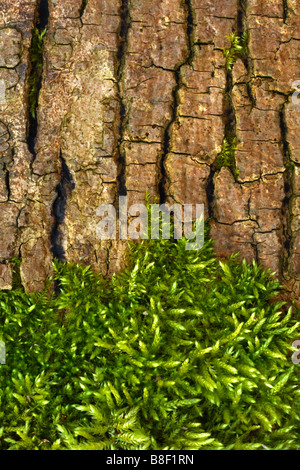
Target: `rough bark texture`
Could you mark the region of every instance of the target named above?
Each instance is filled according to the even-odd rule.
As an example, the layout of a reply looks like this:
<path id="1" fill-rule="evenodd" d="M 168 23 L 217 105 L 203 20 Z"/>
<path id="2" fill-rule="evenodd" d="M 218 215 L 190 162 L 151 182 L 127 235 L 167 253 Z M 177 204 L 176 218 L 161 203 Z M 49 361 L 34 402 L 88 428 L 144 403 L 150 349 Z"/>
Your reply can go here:
<path id="1" fill-rule="evenodd" d="M 238 250 L 248 261 L 254 259 L 276 272 L 290 293 L 298 299 L 300 284 L 300 139 L 299 135 L 300 107 L 292 98 L 294 82 L 300 78 L 300 6 L 297 0 L 71 0 L 15 0 L 0 0 L 0 79 L 6 84 L 5 100 L 0 102 L 0 187 L 1 221 L 0 244 L 0 289 L 12 289 L 12 258 L 21 258 L 21 278 L 26 291 L 40 290 L 51 273 L 53 258 L 90 264 L 106 276 L 123 267 L 125 242 L 98 240 L 96 227 L 100 219 L 96 214 L 97 207 L 104 203 L 118 204 L 119 195 L 127 195 L 129 204 L 144 202 L 146 189 L 162 202 L 204 203 L 206 216 L 210 218 L 217 254 L 223 258 Z M 37 119 L 30 117 L 29 101 L 30 79 L 34 63 L 31 46 L 34 27 L 47 28 L 43 46 L 43 69 L 38 91 Z M 226 69 L 223 49 L 231 46 L 226 36 L 233 32 L 241 37 L 246 32 L 248 39 L 247 54 L 237 60 L 232 70 Z M 235 164 L 238 176 L 227 167 L 216 168 L 224 139 L 229 136 L 236 138 Z"/>

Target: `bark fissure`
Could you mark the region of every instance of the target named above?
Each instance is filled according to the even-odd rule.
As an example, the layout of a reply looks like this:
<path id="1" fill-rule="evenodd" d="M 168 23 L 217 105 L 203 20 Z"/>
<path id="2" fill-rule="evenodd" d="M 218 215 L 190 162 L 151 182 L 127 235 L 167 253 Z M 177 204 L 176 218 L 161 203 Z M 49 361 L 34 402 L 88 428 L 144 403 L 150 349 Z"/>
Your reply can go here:
<path id="1" fill-rule="evenodd" d="M 7 166 L 7 164 L 4 164 L 5 180 L 6 189 L 7 193 L 7 199 L 9 202 L 11 194 L 10 183 L 10 172 Z"/>
<path id="2" fill-rule="evenodd" d="M 57 185 L 56 190 L 57 196 L 53 204 L 52 213 L 54 218 L 54 222 L 51 234 L 51 250 L 54 258 L 55 258 L 62 262 L 66 262 L 65 256 L 65 252 L 62 239 L 63 235 L 61 231 L 61 226 L 64 222 L 67 202 L 67 198 L 71 192 L 75 187 L 72 175 L 60 151 L 61 171 L 61 176 L 60 183 Z"/>
<path id="3" fill-rule="evenodd" d="M 223 105 L 224 133 L 223 147 L 221 152 L 217 156 L 211 166 L 210 173 L 208 177 L 206 188 L 206 192 L 208 204 L 208 213 L 210 218 L 216 220 L 214 216 L 214 199 L 215 187 L 214 180 L 216 175 L 224 166 L 229 168 L 236 181 L 238 180 L 238 172 L 236 164 L 235 155 L 237 140 L 237 121 L 236 112 L 233 99 L 233 89 L 234 85 L 232 67 L 225 66 L 226 74 L 226 83 L 224 92 Z M 239 0 L 237 12 L 237 33 L 241 41 L 248 35 L 247 10 L 248 0 Z M 241 56 L 249 75 L 252 69 L 252 65 L 249 59 L 249 51 L 247 46 L 245 55 Z M 254 106 L 255 99 L 253 95 L 250 80 L 247 86 L 247 92 L 252 103 Z"/>
<path id="4" fill-rule="evenodd" d="M 9 152 L 9 154 L 2 160 L 1 156 L 0 155 L 1 171 L 1 177 L 6 191 L 7 199 L 6 201 L 1 201 L 1 203 L 4 203 L 9 201 L 13 202 L 15 201 L 11 201 L 11 193 L 10 172 L 14 164 L 15 150 L 14 144 Z M 12 139 L 11 131 L 10 131 L 8 127 L 3 124 L 3 122 L 0 123 L 5 126 L 7 138 Z M 3 133 L 0 138 L 3 137 Z"/>
<path id="5" fill-rule="evenodd" d="M 88 0 L 82 0 L 82 3 L 80 7 L 79 12 L 80 19 L 82 18 L 84 14 L 88 4 Z"/>
<path id="6" fill-rule="evenodd" d="M 187 55 L 184 61 L 173 71 L 176 84 L 172 92 L 172 115 L 170 120 L 165 129 L 164 133 L 162 153 L 159 165 L 159 180 L 158 185 L 159 199 L 161 204 L 165 204 L 168 196 L 166 189 L 166 187 L 168 180 L 168 174 L 166 168 L 166 160 L 171 148 L 171 142 L 173 125 L 178 119 L 178 110 L 180 103 L 179 92 L 182 86 L 181 68 L 188 64 L 191 65 L 195 54 L 195 27 L 194 12 L 192 7 L 191 0 L 185 0 L 186 16 L 186 34 L 188 49 Z"/>
<path id="7" fill-rule="evenodd" d="M 286 25 L 289 15 L 289 7 L 288 0 L 283 0 L 283 20 Z"/>
<path id="8" fill-rule="evenodd" d="M 293 231 L 294 222 L 295 217 L 293 209 L 293 205 L 295 197 L 294 191 L 295 171 L 295 166 L 292 160 L 292 155 L 288 138 L 288 128 L 286 120 L 286 107 L 289 102 L 289 97 L 287 97 L 280 110 L 280 120 L 283 154 L 284 164 L 286 168 L 284 175 L 284 185 L 285 197 L 283 202 L 282 211 L 283 224 L 282 227 L 283 242 L 281 258 L 281 275 L 284 279 L 288 274 L 290 261 L 294 251 L 295 235 Z"/>
<path id="9" fill-rule="evenodd" d="M 236 117 L 235 108 L 232 95 L 233 89 L 233 78 L 231 70 L 227 70 L 226 77 L 226 86 L 224 98 L 224 108 L 225 130 L 225 138 L 228 143 L 232 144 L 236 141 L 237 137 L 237 122 Z M 233 163 L 235 166 L 235 161 Z"/>
<path id="10" fill-rule="evenodd" d="M 119 139 L 117 145 L 117 160 L 118 174 L 117 178 L 118 190 L 117 192 L 119 196 L 126 196 L 127 192 L 126 183 L 126 156 L 124 148 L 123 149 L 124 136 L 127 123 L 127 118 L 126 101 L 124 96 L 123 87 L 124 71 L 126 60 L 126 55 L 128 47 L 128 36 L 131 25 L 130 4 L 130 0 L 122 0 L 121 13 L 120 11 L 121 23 L 119 35 L 119 44 L 117 54 L 117 58 L 118 62 L 116 75 L 117 77 L 117 90 L 120 107 Z"/>
<path id="11" fill-rule="evenodd" d="M 43 56 L 43 32 L 47 27 L 49 19 L 49 11 L 48 0 L 38 0 L 35 18 L 30 51 L 30 56 L 29 60 L 30 66 L 29 87 L 28 106 L 27 144 L 32 157 L 31 166 L 36 157 L 36 152 L 35 145 L 38 129 L 37 109 L 38 103 L 38 99 L 42 84 Z"/>
<path id="12" fill-rule="evenodd" d="M 44 30 L 47 26 L 49 21 L 49 1 L 47 0 L 41 0 L 39 1 L 38 20 L 38 25 L 37 25 L 40 30 Z"/>
<path id="13" fill-rule="evenodd" d="M 252 80 L 254 76 L 254 67 L 253 60 L 250 53 L 249 47 L 250 33 L 251 35 L 250 29 L 248 23 L 248 17 L 247 13 L 248 9 L 248 0 L 239 0 L 238 8 L 237 23 L 238 36 L 241 38 L 245 38 L 246 43 L 244 44 L 245 50 L 245 54 L 241 58 L 244 64 L 248 74 L 247 89 L 248 96 L 252 106 L 252 108 L 256 107 L 256 102 L 257 102 L 254 89 L 252 85 Z"/>
<path id="14" fill-rule="evenodd" d="M 237 179 L 237 171 L 235 157 L 235 149 L 237 138 L 237 125 L 235 108 L 232 95 L 233 89 L 233 77 L 231 69 L 226 69 L 226 84 L 224 96 L 223 107 L 224 129 L 224 138 L 222 151 L 215 159 L 211 166 L 211 171 L 208 179 L 207 190 L 207 195 L 209 207 L 209 213 L 210 217 L 213 217 L 214 186 L 214 178 L 216 173 L 221 170 L 221 168 L 225 166 L 229 168 L 235 179 Z"/>
<path id="15" fill-rule="evenodd" d="M 212 165 L 210 171 L 208 178 L 206 187 L 206 191 L 208 207 L 208 214 L 210 219 L 212 219 L 214 215 L 214 198 L 215 188 L 214 179 L 216 172 Z"/>

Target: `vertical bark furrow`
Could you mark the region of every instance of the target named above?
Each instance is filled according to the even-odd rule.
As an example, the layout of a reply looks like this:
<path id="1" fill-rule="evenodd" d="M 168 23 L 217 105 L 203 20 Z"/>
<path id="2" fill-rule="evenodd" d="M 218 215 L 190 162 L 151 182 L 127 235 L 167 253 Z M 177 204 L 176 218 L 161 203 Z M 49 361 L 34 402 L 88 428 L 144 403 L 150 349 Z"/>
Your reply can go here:
<path id="1" fill-rule="evenodd" d="M 72 176 L 60 151 L 61 169 L 61 179 L 59 184 L 57 185 L 56 190 L 57 196 L 54 202 L 53 207 L 53 214 L 55 221 L 52 229 L 51 236 L 51 249 L 53 256 L 61 262 L 66 262 L 65 253 L 65 249 L 60 228 L 64 221 L 68 195 L 75 187 Z"/>
<path id="2" fill-rule="evenodd" d="M 20 257 L 21 230 L 18 225 L 18 217 L 26 202 L 30 173 L 31 154 L 28 149 L 26 140 L 27 136 L 28 91 L 27 80 L 29 75 L 30 65 L 29 53 L 36 8 L 36 2 L 25 3 L 20 1 L 12 2 L 1 0 L 0 29 L 0 210 L 1 227 L 0 236 L 0 289 L 11 289 L 13 282 L 12 270 L 13 266 L 12 259 Z"/>
<path id="3" fill-rule="evenodd" d="M 283 243 L 282 250 L 281 272 L 282 278 L 288 273 L 290 260 L 293 253 L 295 238 L 292 228 L 293 224 L 292 220 L 293 214 L 294 189 L 295 169 L 291 158 L 292 156 L 288 139 L 288 129 L 286 119 L 286 107 L 289 100 L 287 99 L 282 106 L 280 114 L 280 120 L 284 161 L 286 169 L 284 176 L 285 184 L 285 198 L 283 202 L 282 215 Z"/>
<path id="4" fill-rule="evenodd" d="M 174 76 L 176 84 L 172 92 L 172 96 L 173 98 L 171 106 L 172 112 L 171 118 L 165 129 L 163 141 L 163 150 L 160 162 L 160 174 L 158 186 L 160 204 L 166 203 L 169 195 L 167 189 L 167 185 L 170 185 L 166 163 L 168 156 L 172 149 L 172 135 L 173 125 L 178 121 L 180 101 L 180 90 L 183 85 L 182 80 L 182 68 L 186 65 L 192 66 L 193 60 L 195 53 L 195 20 L 191 0 L 185 0 L 186 16 L 186 32 L 187 52 L 182 63 L 178 65 L 174 71 Z"/>
<path id="5" fill-rule="evenodd" d="M 285 24 L 287 23 L 289 15 L 289 4 L 288 0 L 282 0 L 283 8 L 283 20 Z"/>
<path id="6" fill-rule="evenodd" d="M 29 150 L 32 155 L 32 164 L 36 157 L 36 153 L 35 146 L 38 129 L 37 110 L 40 90 L 42 82 L 43 62 L 44 62 L 43 55 L 43 46 L 45 31 L 48 25 L 49 15 L 48 0 L 38 0 L 36 8 L 34 25 L 29 56 L 30 67 L 29 84 L 28 111 L 28 121 L 27 142 Z"/>
<path id="7" fill-rule="evenodd" d="M 124 147 L 124 136 L 127 123 L 127 115 L 126 98 L 124 95 L 124 82 L 123 84 L 126 58 L 128 47 L 128 42 L 129 30 L 131 26 L 130 7 L 130 0 L 122 0 L 121 11 L 120 16 L 121 20 L 119 36 L 119 42 L 117 56 L 118 61 L 117 74 L 117 81 L 118 95 L 120 102 L 120 118 L 119 137 L 117 153 L 118 155 L 118 196 L 126 196 L 127 192 L 126 185 L 126 153 Z"/>
<path id="8" fill-rule="evenodd" d="M 79 14 L 80 18 L 82 18 L 84 14 L 88 4 L 88 0 L 82 0 L 82 2 L 79 9 Z"/>
<path id="9" fill-rule="evenodd" d="M 239 180 L 235 182 L 225 169 L 215 176 L 215 188 L 216 198 L 215 211 L 216 221 L 213 225 L 212 234 L 216 239 L 216 247 L 218 254 L 223 255 L 230 251 L 240 251 L 241 255 L 249 260 L 253 258 L 280 275 L 281 271 L 282 229 L 282 208 L 285 198 L 285 186 L 284 182 L 285 166 L 282 148 L 282 140 L 280 123 L 281 109 L 285 97 L 284 93 L 272 92 L 275 76 L 272 72 L 273 60 L 272 55 L 277 53 L 283 30 L 279 0 L 278 5 L 247 2 L 246 0 L 241 0 L 238 5 L 237 16 L 237 29 L 240 36 L 247 39 L 244 56 L 238 58 L 233 68 L 231 94 L 235 110 L 237 151 L 235 156 Z M 271 21 L 273 36 L 268 30 Z M 282 75 L 281 71 L 275 77 L 280 80 Z M 257 70 L 261 68 L 266 69 L 264 74 Z M 239 200 L 239 205 L 234 202 L 234 196 Z"/>

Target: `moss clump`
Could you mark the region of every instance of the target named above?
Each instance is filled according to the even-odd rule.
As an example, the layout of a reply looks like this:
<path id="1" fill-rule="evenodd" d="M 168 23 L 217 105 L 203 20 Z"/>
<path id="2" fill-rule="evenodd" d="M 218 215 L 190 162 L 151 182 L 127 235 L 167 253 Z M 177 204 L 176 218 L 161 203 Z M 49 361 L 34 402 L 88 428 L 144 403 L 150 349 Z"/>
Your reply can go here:
<path id="1" fill-rule="evenodd" d="M 271 301 L 280 288 L 278 281 L 256 264 L 239 263 L 234 255 L 226 262 L 219 262 L 214 255 L 211 241 L 206 238 L 205 246 L 199 251 L 186 251 L 186 240 L 146 240 L 131 246 L 128 270 L 107 282 L 87 267 L 55 264 L 55 276 L 62 288 L 61 295 L 49 297 L 47 290 L 31 296 L 19 291 L 0 292 L 0 339 L 6 343 L 6 365 L 1 365 L 0 386 L 0 449 L 133 449 L 176 449 L 296 449 L 299 445 L 299 368 L 288 355 L 293 339 L 299 335 L 299 324 L 292 319 L 292 309 L 285 317 L 282 311 L 283 303 Z"/>
<path id="2" fill-rule="evenodd" d="M 294 171 L 295 169 L 295 163 L 292 161 L 290 161 L 286 163 L 285 166 L 286 170 L 289 171 Z"/>
<path id="3" fill-rule="evenodd" d="M 241 37 L 233 33 L 227 36 L 231 43 L 230 47 L 223 50 L 223 53 L 226 61 L 225 64 L 227 70 L 231 71 L 235 63 L 239 57 L 243 58 L 247 55 L 248 45 L 248 33 L 244 33 Z"/>
<path id="4" fill-rule="evenodd" d="M 13 289 L 16 290 L 20 289 L 20 290 L 24 292 L 24 289 L 22 285 L 20 270 L 21 265 L 21 261 L 22 261 L 20 257 L 15 257 L 11 259 L 11 261 L 13 268 Z"/>
<path id="5" fill-rule="evenodd" d="M 239 175 L 239 171 L 236 166 L 235 156 L 236 148 L 236 138 L 232 139 L 224 139 L 221 152 L 216 158 L 213 164 L 213 169 L 218 172 L 223 167 L 228 167 L 236 180 Z"/>

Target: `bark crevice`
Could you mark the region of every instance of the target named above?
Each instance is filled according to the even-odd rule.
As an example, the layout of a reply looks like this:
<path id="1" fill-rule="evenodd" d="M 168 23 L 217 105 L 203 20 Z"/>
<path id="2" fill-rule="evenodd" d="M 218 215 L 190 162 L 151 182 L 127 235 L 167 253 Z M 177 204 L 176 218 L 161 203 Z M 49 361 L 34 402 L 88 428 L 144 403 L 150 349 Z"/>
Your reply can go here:
<path id="1" fill-rule="evenodd" d="M 289 5 L 288 0 L 283 0 L 283 20 L 286 25 L 289 15 Z"/>
<path id="2" fill-rule="evenodd" d="M 173 71 L 176 84 L 172 92 L 172 113 L 171 118 L 164 131 L 162 154 L 160 159 L 159 168 L 159 180 L 158 185 L 159 199 L 161 204 L 165 204 L 168 196 L 166 188 L 168 180 L 168 174 L 166 168 L 166 159 L 171 150 L 172 129 L 174 124 L 178 119 L 178 110 L 180 103 L 179 92 L 182 86 L 181 68 L 187 65 L 191 65 L 194 57 L 196 44 L 195 39 L 195 26 L 194 9 L 193 11 L 191 0 L 185 0 L 184 4 L 186 11 L 186 34 L 188 50 L 187 56 L 183 62 L 177 66 L 177 68 Z"/>
<path id="3" fill-rule="evenodd" d="M 282 212 L 282 217 L 283 221 L 282 228 L 283 242 L 281 260 L 281 273 L 282 278 L 288 277 L 290 261 L 294 251 L 295 239 L 295 234 L 292 227 L 295 225 L 295 217 L 293 207 L 295 196 L 294 192 L 295 172 L 295 166 L 292 160 L 292 154 L 288 138 L 288 128 L 286 120 L 286 107 L 289 103 L 289 97 L 287 97 L 280 110 L 280 122 L 284 163 L 286 170 L 284 174 L 284 185 L 285 197 L 283 201 Z"/>
<path id="4" fill-rule="evenodd" d="M 36 151 L 35 146 L 38 129 L 37 111 L 39 94 L 42 86 L 43 59 L 43 33 L 47 27 L 49 19 L 49 9 L 48 0 L 39 0 L 37 4 L 32 35 L 31 47 L 29 53 L 29 62 L 30 66 L 29 83 L 28 110 L 27 139 L 28 148 L 32 156 L 31 167 L 36 157 Z"/>
<path id="5" fill-rule="evenodd" d="M 63 244 L 63 234 L 61 230 L 61 226 L 64 222 L 67 202 L 68 197 L 75 186 L 72 175 L 60 151 L 61 171 L 61 176 L 60 183 L 57 185 L 56 190 L 57 196 L 53 204 L 52 211 L 54 219 L 54 223 L 51 234 L 51 250 L 54 258 L 55 258 L 61 262 L 65 262 L 65 252 Z"/>
<path id="6" fill-rule="evenodd" d="M 79 14 L 81 20 L 84 14 L 88 4 L 88 0 L 82 0 L 82 1 L 81 5 L 79 9 Z"/>
<path id="7" fill-rule="evenodd" d="M 119 137 L 117 145 L 117 166 L 118 170 L 117 181 L 118 188 L 117 192 L 119 196 L 127 196 L 126 179 L 126 156 L 124 148 L 123 149 L 124 136 L 127 123 L 127 119 L 126 100 L 124 96 L 123 87 L 122 83 L 124 78 L 124 71 L 126 60 L 126 55 L 128 47 L 128 40 L 129 30 L 131 26 L 130 4 L 130 0 L 122 0 L 122 4 L 120 14 L 121 21 L 119 35 L 119 42 L 117 54 L 117 61 L 118 61 L 116 74 L 117 82 L 117 92 L 120 105 L 120 112 Z"/>

